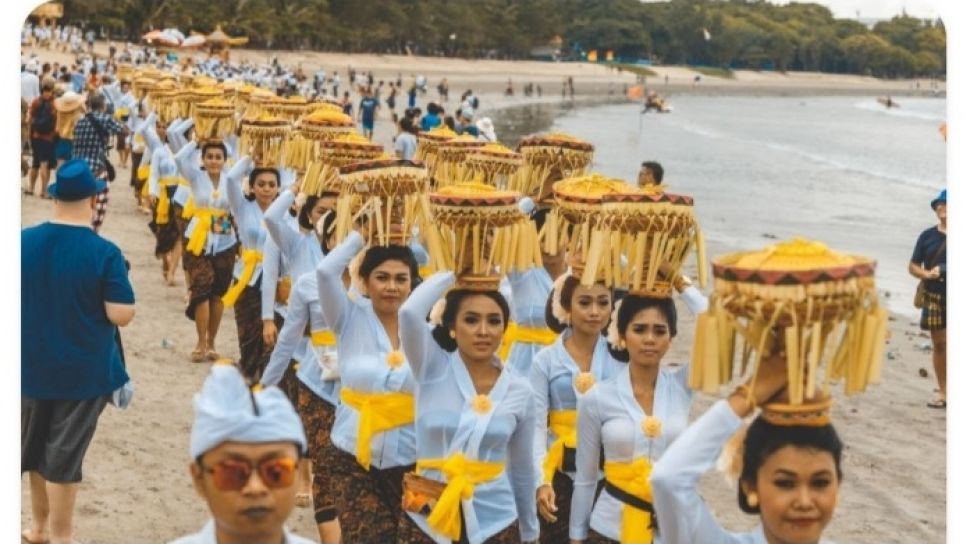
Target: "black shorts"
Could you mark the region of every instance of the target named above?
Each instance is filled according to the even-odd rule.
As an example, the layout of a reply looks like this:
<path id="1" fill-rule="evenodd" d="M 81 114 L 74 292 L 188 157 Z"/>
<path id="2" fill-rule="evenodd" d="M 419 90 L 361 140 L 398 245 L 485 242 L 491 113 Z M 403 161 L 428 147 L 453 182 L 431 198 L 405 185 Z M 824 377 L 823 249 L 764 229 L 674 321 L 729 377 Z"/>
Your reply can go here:
<path id="1" fill-rule="evenodd" d="M 38 168 L 42 163 L 46 162 L 50 168 L 55 168 L 57 163 L 55 156 L 55 142 L 42 139 L 31 138 L 32 160 L 32 168 Z"/>
<path id="2" fill-rule="evenodd" d="M 76 483 L 81 481 L 81 464 L 94 434 L 98 419 L 111 395 L 84 400 L 48 400 L 21 398 L 21 472 L 37 471 L 45 480 L 56 483 Z"/>

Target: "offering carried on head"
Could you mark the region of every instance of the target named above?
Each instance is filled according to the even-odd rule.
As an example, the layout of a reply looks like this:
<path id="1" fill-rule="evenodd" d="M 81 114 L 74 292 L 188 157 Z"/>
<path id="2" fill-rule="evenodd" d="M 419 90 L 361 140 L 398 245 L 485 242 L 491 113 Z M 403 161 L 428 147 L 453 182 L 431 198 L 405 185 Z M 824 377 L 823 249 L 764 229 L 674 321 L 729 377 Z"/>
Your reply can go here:
<path id="1" fill-rule="evenodd" d="M 518 208 L 519 193 L 509 191 L 501 191 L 489 185 L 465 182 L 443 187 L 430 195 L 430 214 L 437 228 L 427 231 L 428 249 L 434 269 L 450 269 L 456 273 L 458 286 L 486 290 L 497 289 L 500 275 L 512 271 L 523 271 L 532 266 L 541 266 L 537 235 L 534 224 L 525 217 Z"/>
<path id="2" fill-rule="evenodd" d="M 876 261 L 865 257 L 844 254 L 831 250 L 823 243 L 798 238 L 755 251 L 729 254 L 713 259 L 714 287 L 709 312 L 699 316 L 690 377 L 692 386 L 710 392 L 733 377 L 735 368 L 735 336 L 740 335 L 742 342 L 742 371 L 751 355 L 759 362 L 763 354 L 784 352 L 789 375 L 787 399 L 771 410 L 793 421 L 817 416 L 820 411 L 811 406 L 795 408 L 816 397 L 817 384 L 821 378 L 821 390 L 826 395 L 831 384 L 844 379 L 846 394 L 858 393 L 879 380 L 887 328 L 888 312 L 880 306 L 874 278 Z"/>
<path id="3" fill-rule="evenodd" d="M 510 188 L 534 199 L 539 202 L 549 196 L 552 183 L 563 179 L 583 175 L 591 163 L 595 149 L 592 144 L 564 133 L 548 133 L 526 137 L 519 142 L 518 151 L 523 155 L 526 171 L 516 179 L 516 183 Z"/>
<path id="4" fill-rule="evenodd" d="M 512 184 L 511 180 L 521 171 L 524 164 L 522 155 L 498 143 L 490 143 L 483 146 L 475 148 L 467 153 L 465 160 L 467 166 L 465 170 L 467 181 L 477 181 L 494 186 L 500 189 L 508 189 Z"/>
<path id="5" fill-rule="evenodd" d="M 475 150 L 485 146 L 485 142 L 470 135 L 462 135 L 440 143 L 437 147 L 437 157 L 434 178 L 438 187 L 462 182 L 471 181 L 471 171 L 469 166 L 466 162 L 466 157 Z"/>
<path id="6" fill-rule="evenodd" d="M 243 118 L 241 122 L 240 148 L 251 156 L 256 165 L 277 165 L 282 163 L 287 140 L 291 127 L 288 121 L 268 115 L 263 115 L 257 118 Z"/>
<path id="7" fill-rule="evenodd" d="M 429 131 L 419 132 L 417 136 L 417 145 L 415 155 L 415 160 L 421 160 L 426 163 L 429 172 L 433 174 L 437 165 L 438 151 L 438 145 L 459 136 L 451 129 L 443 124 L 434 128 Z"/>
<path id="8" fill-rule="evenodd" d="M 362 224 L 363 237 L 372 245 L 406 245 L 415 226 L 427 227 L 427 206 L 424 195 L 428 185 L 428 177 L 424 164 L 419 161 L 399 159 L 382 159 L 349 164 L 339 167 L 339 179 L 342 189 L 337 204 L 337 240 L 341 239 L 357 224 Z"/>

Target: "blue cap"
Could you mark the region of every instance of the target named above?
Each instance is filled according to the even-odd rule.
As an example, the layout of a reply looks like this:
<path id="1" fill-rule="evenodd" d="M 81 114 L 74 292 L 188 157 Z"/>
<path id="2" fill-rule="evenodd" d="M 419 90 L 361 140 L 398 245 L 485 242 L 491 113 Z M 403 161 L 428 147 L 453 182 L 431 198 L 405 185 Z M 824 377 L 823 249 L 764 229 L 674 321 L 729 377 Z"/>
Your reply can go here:
<path id="1" fill-rule="evenodd" d="M 934 211 L 938 204 L 946 204 L 947 200 L 947 191 L 945 188 L 935 199 L 931 201 L 931 207 Z"/>
<path id="2" fill-rule="evenodd" d="M 48 194 L 56 200 L 65 201 L 78 201 L 92 196 L 106 189 L 106 181 L 96 180 L 87 162 L 82 159 L 72 159 L 62 164 L 57 170 L 55 182 L 48 187 Z"/>

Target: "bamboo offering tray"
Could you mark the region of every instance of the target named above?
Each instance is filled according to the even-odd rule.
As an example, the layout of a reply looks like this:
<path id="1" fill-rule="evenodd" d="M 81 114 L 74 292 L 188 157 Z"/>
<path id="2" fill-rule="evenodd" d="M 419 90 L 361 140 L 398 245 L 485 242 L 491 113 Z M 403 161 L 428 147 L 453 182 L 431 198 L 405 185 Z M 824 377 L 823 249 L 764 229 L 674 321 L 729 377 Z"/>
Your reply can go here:
<path id="1" fill-rule="evenodd" d="M 194 126 L 199 140 L 221 140 L 234 133 L 236 128 L 235 115 L 235 107 L 232 102 L 223 98 L 214 98 L 194 105 Z"/>
<path id="2" fill-rule="evenodd" d="M 581 283 L 591 285 L 599 274 L 605 275 L 608 286 L 627 288 L 632 293 L 656 297 L 669 297 L 672 289 L 669 279 L 659 276 L 660 266 L 665 263 L 673 269 L 671 277 L 677 277 L 689 251 L 696 245 L 699 268 L 699 284 L 706 286 L 702 235 L 693 212 L 692 197 L 662 192 L 661 187 L 654 187 L 650 190 L 637 190 L 632 188 L 625 191 L 606 194 L 602 197 L 600 224 L 595 227 L 590 237 L 586 269 Z M 627 264 L 622 264 L 625 257 Z"/>
<path id="3" fill-rule="evenodd" d="M 437 162 L 439 145 L 458 136 L 459 135 L 443 124 L 429 131 L 419 132 L 417 136 L 417 145 L 415 155 L 415 159 L 425 161 L 429 172 L 434 174 Z"/>
<path id="4" fill-rule="evenodd" d="M 459 286 L 489 290 L 496 289 L 500 278 L 499 273 L 522 271 L 534 266 L 541 266 L 537 235 L 534 223 L 528 220 L 518 209 L 519 193 L 498 190 L 491 186 L 477 183 L 460 183 L 441 188 L 429 196 L 430 214 L 437 228 L 427 229 L 428 249 L 433 269 L 452 269 L 459 278 Z"/>
<path id="5" fill-rule="evenodd" d="M 300 119 L 287 145 L 285 163 L 292 168 L 303 171 L 309 171 L 315 161 L 327 164 L 330 157 L 323 149 L 323 144 L 334 139 L 346 137 L 351 160 L 343 163 L 376 158 L 384 149 L 377 144 L 372 144 L 362 136 L 354 138 L 354 121 L 342 112 L 325 107 L 318 109 Z M 363 148 L 361 154 L 353 154 L 354 143 L 361 143 L 358 149 Z M 334 167 L 341 164 L 329 164 Z M 379 147 L 375 151 L 374 146 Z"/>
<path id="6" fill-rule="evenodd" d="M 595 148 L 592 144 L 569 135 L 561 133 L 549 133 L 526 137 L 519 142 L 518 150 L 523 156 L 525 163 L 525 170 L 511 189 L 516 190 L 535 199 L 545 196 L 542 188 L 550 183 L 571 177 L 582 175 L 591 164 Z"/>
<path id="7" fill-rule="evenodd" d="M 213 86 L 209 86 L 207 87 L 197 87 L 190 90 L 184 100 L 189 103 L 189 115 L 195 117 L 195 108 L 199 103 L 223 98 L 223 92 L 221 88 Z"/>
<path id="8" fill-rule="evenodd" d="M 310 114 L 319 107 L 317 104 L 307 101 L 304 97 L 295 96 L 287 99 L 272 101 L 268 101 L 264 106 L 265 110 L 272 115 L 281 118 L 286 119 L 292 123 L 295 123 L 306 115 Z"/>
<path id="9" fill-rule="evenodd" d="M 162 123 L 167 124 L 174 120 L 178 115 L 177 104 L 175 100 L 179 92 L 178 86 L 174 80 L 160 80 L 147 90 L 146 100 L 151 110 L 157 113 L 158 118 Z"/>
<path id="10" fill-rule="evenodd" d="M 462 135 L 438 144 L 436 165 L 434 173 L 434 179 L 439 186 L 471 181 L 471 171 L 466 162 L 466 157 L 472 152 L 485 146 L 485 142 L 469 135 Z"/>
<path id="11" fill-rule="evenodd" d="M 286 145 L 287 138 L 291 130 L 291 126 L 288 121 L 270 116 L 266 115 L 251 120 L 244 118 L 241 122 L 240 149 L 246 152 L 252 148 L 251 156 L 255 164 L 264 165 L 276 165 L 281 164 Z"/>
<path id="12" fill-rule="evenodd" d="M 510 178 L 520 171 L 524 163 L 522 155 L 498 143 L 490 143 L 481 147 L 475 148 L 467 153 L 465 160 L 467 166 L 466 170 L 469 174 L 469 180 L 473 179 L 496 187 L 500 189 L 507 189 L 510 184 Z"/>
<path id="13" fill-rule="evenodd" d="M 826 394 L 830 384 L 844 379 L 846 394 L 858 393 L 879 380 L 887 330 L 888 312 L 880 306 L 874 280 L 875 260 L 836 252 L 821 243 L 797 238 L 756 251 L 725 255 L 713 260 L 714 288 L 709 311 L 698 318 L 690 377 L 691 386 L 713 392 L 734 375 L 735 336 L 742 339 L 742 373 L 751 355 L 760 362 L 761 354 L 785 350 L 789 373 L 788 404 L 797 406 L 814 397 L 819 378 Z M 825 364 L 824 376 L 819 369 Z"/>
<path id="14" fill-rule="evenodd" d="M 570 255 L 584 254 L 588 251 L 592 229 L 598 225 L 604 196 L 613 193 L 629 191 L 632 187 L 622 180 L 604 176 L 598 173 L 560 180 L 553 185 L 553 192 L 556 206 L 551 210 L 539 235 L 543 245 L 543 251 L 548 254 L 557 254 L 564 244 Z"/>
<path id="15" fill-rule="evenodd" d="M 422 162 L 399 159 L 381 159 L 344 165 L 338 169 L 340 184 L 343 189 L 337 203 L 337 238 L 342 239 L 360 217 L 367 217 L 365 239 L 379 245 L 406 245 L 408 236 L 416 226 L 426 227 L 428 218 L 425 194 L 428 186 L 427 170 Z"/>

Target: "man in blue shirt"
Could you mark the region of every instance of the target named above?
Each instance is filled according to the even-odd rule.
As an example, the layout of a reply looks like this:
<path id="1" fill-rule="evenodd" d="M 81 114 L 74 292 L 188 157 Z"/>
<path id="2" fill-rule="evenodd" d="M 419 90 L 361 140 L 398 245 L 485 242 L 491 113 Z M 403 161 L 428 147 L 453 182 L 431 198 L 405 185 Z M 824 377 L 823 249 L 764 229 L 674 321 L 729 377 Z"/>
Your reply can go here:
<path id="1" fill-rule="evenodd" d="M 421 130 L 424 131 L 428 131 L 440 125 L 442 121 L 440 115 L 442 112 L 441 108 L 433 102 L 430 102 L 427 106 L 427 114 L 422 117 L 420 122 Z"/>
<path id="2" fill-rule="evenodd" d="M 54 201 L 53 220 L 22 230 L 21 291 L 21 396 L 21 472 L 29 472 L 33 524 L 22 535 L 29 542 L 73 542 L 72 514 L 84 456 L 92 438 L 100 413 L 114 392 L 129 382 L 117 339 L 117 327 L 127 325 L 134 316 L 134 293 L 127 276 L 125 260 L 118 246 L 94 233 L 90 222 L 96 194 L 106 183 L 95 179 L 86 161 L 77 159 L 65 162 L 57 171 L 57 179 L 47 190 Z"/>
<path id="3" fill-rule="evenodd" d="M 365 137 L 369 138 L 373 138 L 374 123 L 376 114 L 376 110 L 380 108 L 379 101 L 373 96 L 372 91 L 368 90 L 364 92 L 364 96 L 361 101 L 358 108 L 358 118 L 361 123 L 363 132 Z"/>

